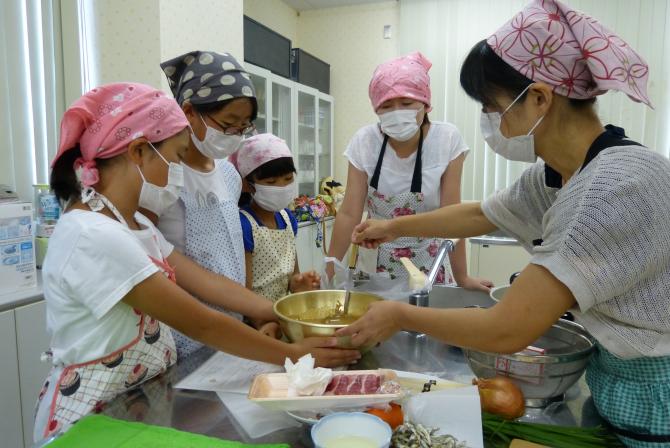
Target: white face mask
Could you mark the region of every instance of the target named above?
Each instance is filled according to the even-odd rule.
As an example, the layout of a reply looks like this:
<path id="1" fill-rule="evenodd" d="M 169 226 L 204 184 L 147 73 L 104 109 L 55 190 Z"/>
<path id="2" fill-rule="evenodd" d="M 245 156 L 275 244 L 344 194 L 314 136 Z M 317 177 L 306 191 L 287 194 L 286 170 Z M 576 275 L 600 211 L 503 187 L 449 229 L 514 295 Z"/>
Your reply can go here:
<path id="1" fill-rule="evenodd" d="M 234 153 L 239 147 L 243 140 L 243 135 L 228 135 L 221 131 L 207 125 L 201 115 L 199 116 L 206 129 L 205 139 L 201 142 L 195 135 L 191 128 L 191 139 L 198 150 L 207 157 L 214 159 L 223 159 Z"/>
<path id="2" fill-rule="evenodd" d="M 500 128 L 502 117 L 516 103 L 532 84 L 525 88 L 503 112 L 502 114 L 497 112 L 488 113 L 482 112 L 480 120 L 480 126 L 482 134 L 485 140 L 494 152 L 511 161 L 516 161 L 534 163 L 537 158 L 534 148 L 534 136 L 531 134 L 542 121 L 544 116 L 539 119 L 526 135 L 517 136 L 508 138 L 503 135 Z"/>
<path id="3" fill-rule="evenodd" d="M 284 186 L 277 186 L 254 184 L 255 189 L 255 193 L 252 194 L 256 204 L 265 210 L 270 211 L 279 211 L 287 207 L 297 196 L 297 184 L 294 180 L 292 183 Z"/>
<path id="4" fill-rule="evenodd" d="M 417 117 L 419 113 L 423 108 L 417 109 L 400 109 L 384 113 L 379 115 L 380 125 L 382 132 L 397 141 L 407 141 L 415 135 L 419 129 L 419 125 L 417 122 Z"/>
<path id="5" fill-rule="evenodd" d="M 180 164 L 169 162 L 159 153 L 153 145 L 149 141 L 149 144 L 152 148 L 168 166 L 168 178 L 166 186 L 160 187 L 147 181 L 138 165 L 137 167 L 143 182 L 139 199 L 139 207 L 149 210 L 159 216 L 163 214 L 165 210 L 175 203 L 179 198 L 180 191 L 184 184 L 183 168 Z"/>

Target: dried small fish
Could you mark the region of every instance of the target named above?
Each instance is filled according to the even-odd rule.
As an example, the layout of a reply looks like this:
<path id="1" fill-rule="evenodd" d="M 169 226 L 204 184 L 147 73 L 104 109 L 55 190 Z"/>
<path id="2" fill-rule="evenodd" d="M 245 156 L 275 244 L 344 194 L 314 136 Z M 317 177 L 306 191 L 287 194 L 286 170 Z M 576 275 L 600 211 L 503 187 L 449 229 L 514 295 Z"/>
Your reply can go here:
<path id="1" fill-rule="evenodd" d="M 395 429 L 391 442 L 391 446 L 395 448 L 468 448 L 466 441 L 460 442 L 454 437 L 450 435 L 435 435 L 439 428 L 427 428 L 420 424 L 410 422 L 406 422 Z"/>

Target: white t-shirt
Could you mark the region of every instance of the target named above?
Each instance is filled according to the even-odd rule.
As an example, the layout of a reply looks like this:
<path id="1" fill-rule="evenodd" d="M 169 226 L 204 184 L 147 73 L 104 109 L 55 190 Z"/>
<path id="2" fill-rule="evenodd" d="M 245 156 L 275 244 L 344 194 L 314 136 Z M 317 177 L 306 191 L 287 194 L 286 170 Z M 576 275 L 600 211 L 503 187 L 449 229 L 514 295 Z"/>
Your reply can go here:
<path id="1" fill-rule="evenodd" d="M 73 210 L 62 216 L 49 242 L 49 248 L 43 267 L 43 286 L 47 309 L 47 329 L 51 335 L 51 346 L 54 364 L 73 364 L 97 359 L 117 350 L 137 337 L 137 317 L 132 308 L 121 301 L 131 289 L 160 270 L 148 256 L 162 260 L 172 252 L 173 248 L 147 218 L 137 212 L 136 220 L 144 229 L 139 231 L 132 231 L 119 222 L 100 213 L 80 210 Z"/>
<path id="2" fill-rule="evenodd" d="M 194 192 L 198 201 L 203 204 L 227 201 L 238 202 L 241 192 L 241 178 L 237 175 L 236 188 L 231 191 L 222 175 L 222 165 L 231 163 L 225 160 L 215 160 L 215 168 L 209 172 L 202 172 L 194 169 L 182 163 L 184 174 L 184 190 L 190 192 Z M 183 201 L 180 199 L 160 216 L 158 227 L 166 239 L 172 243 L 179 252 L 184 253 L 185 245 L 185 207 Z M 226 171 L 237 173 L 234 168 Z"/>
<path id="3" fill-rule="evenodd" d="M 468 148 L 456 126 L 450 123 L 436 122 L 431 124 L 428 133 L 424 137 L 422 152 L 422 190 L 424 194 L 426 207 L 431 210 L 440 207 L 440 185 L 441 179 L 450 162 L 463 153 L 467 152 Z M 366 173 L 368 177 L 368 184 L 374 172 L 383 142 L 384 136 L 376 123 L 364 127 L 355 133 L 348 145 L 344 155 L 354 167 Z M 396 195 L 410 191 L 416 156 L 416 152 L 405 158 L 398 157 L 392 145 L 388 142 L 383 162 L 378 187 L 380 193 L 386 195 Z"/>

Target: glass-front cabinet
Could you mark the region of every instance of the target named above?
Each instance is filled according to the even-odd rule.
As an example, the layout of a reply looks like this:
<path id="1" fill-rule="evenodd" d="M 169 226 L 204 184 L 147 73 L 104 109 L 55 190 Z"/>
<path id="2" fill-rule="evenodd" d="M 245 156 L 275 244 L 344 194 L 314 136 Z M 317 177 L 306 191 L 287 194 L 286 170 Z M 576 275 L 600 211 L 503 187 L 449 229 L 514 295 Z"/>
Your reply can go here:
<path id="1" fill-rule="evenodd" d="M 290 82 L 285 80 L 283 81 L 276 79 L 270 80 L 272 87 L 272 110 L 271 114 L 272 126 L 272 133 L 286 141 L 291 149 L 293 144 L 292 133 L 292 124 L 293 108 Z"/>
<path id="2" fill-rule="evenodd" d="M 317 177 L 317 170 L 318 166 L 316 158 L 316 94 L 311 92 L 300 89 L 297 91 L 298 99 L 297 134 L 298 138 L 297 142 L 298 178 L 299 183 L 298 187 L 300 195 L 316 196 L 316 188 L 315 181 Z"/>
<path id="3" fill-rule="evenodd" d="M 258 106 L 258 114 L 255 122 L 256 128 L 259 133 L 263 133 L 268 132 L 267 117 L 267 77 L 262 75 L 263 74 L 250 73 L 251 80 L 255 87 Z"/>
<path id="4" fill-rule="evenodd" d="M 259 132 L 270 132 L 285 140 L 293 154 L 297 171 L 298 190 L 300 195 L 314 196 L 319 193 L 319 186 L 322 179 L 333 174 L 333 113 L 334 102 L 331 96 L 314 89 L 286 79 L 261 68 L 247 63 L 246 67 L 256 88 L 259 110 L 256 126 Z"/>
<path id="5" fill-rule="evenodd" d="M 318 128 L 318 137 L 316 151 L 318 158 L 319 173 L 320 179 L 333 175 L 332 171 L 333 157 L 332 151 L 333 149 L 333 135 L 332 131 L 333 123 L 333 102 L 324 98 L 320 98 L 318 102 L 319 103 Z"/>

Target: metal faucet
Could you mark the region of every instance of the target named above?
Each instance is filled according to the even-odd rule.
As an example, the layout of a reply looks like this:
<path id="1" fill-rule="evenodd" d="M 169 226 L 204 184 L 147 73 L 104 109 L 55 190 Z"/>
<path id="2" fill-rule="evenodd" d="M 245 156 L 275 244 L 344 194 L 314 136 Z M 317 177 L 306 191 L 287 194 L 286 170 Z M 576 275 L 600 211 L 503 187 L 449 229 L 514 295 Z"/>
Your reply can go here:
<path id="1" fill-rule="evenodd" d="M 426 284 L 420 292 L 412 293 L 409 297 L 409 304 L 421 307 L 429 307 L 429 294 L 436 279 L 442 265 L 447 254 L 454 251 L 455 247 L 459 240 L 444 240 L 441 244 L 428 275 Z"/>

